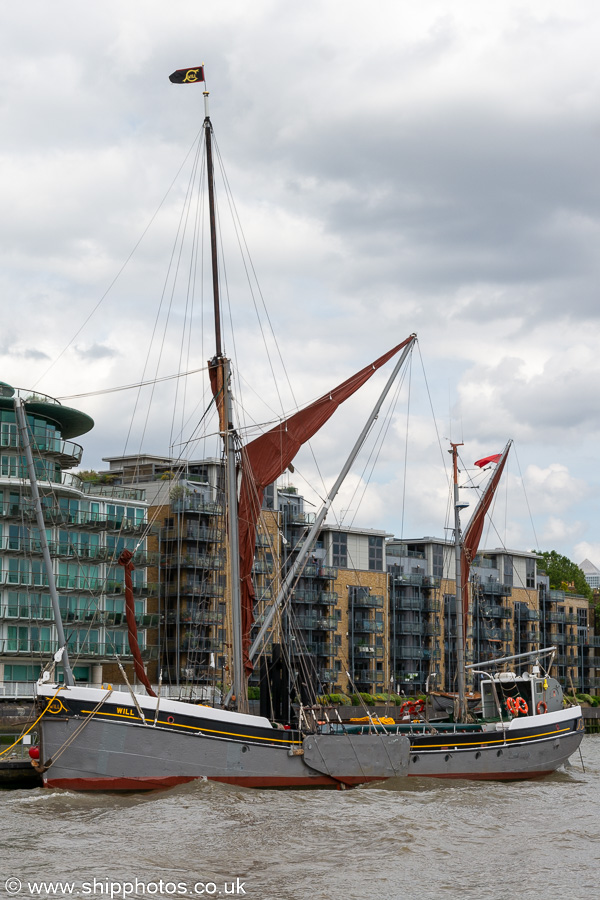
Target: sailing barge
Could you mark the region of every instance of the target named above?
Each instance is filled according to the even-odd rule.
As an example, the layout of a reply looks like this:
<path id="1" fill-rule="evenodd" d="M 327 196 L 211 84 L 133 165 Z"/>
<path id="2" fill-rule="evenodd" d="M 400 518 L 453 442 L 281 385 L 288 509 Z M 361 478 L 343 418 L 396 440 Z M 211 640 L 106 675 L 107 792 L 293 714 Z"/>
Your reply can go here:
<path id="1" fill-rule="evenodd" d="M 431 725 L 421 722 L 388 726 L 371 717 L 368 726 L 354 729 L 337 722 L 319 722 L 301 718 L 296 729 L 277 728 L 266 718 L 247 714 L 247 678 L 277 608 L 284 603 L 293 581 L 304 565 L 337 491 L 357 454 L 415 340 L 414 335 L 303 410 L 238 450 L 236 445 L 229 361 L 222 348 L 213 189 L 212 130 L 206 90 L 204 130 L 211 230 L 215 324 L 215 355 L 210 364 L 210 376 L 223 438 L 227 477 L 230 580 L 233 616 L 233 691 L 238 709 L 216 709 L 154 696 L 136 651 L 134 615 L 130 632 L 138 679 L 146 686 L 146 693 L 81 687 L 73 683 L 49 554 L 45 554 L 60 647 L 57 662 L 62 663 L 65 685 L 56 684 L 48 671 L 36 686 L 41 739 L 37 766 L 46 786 L 82 790 L 153 790 L 200 778 L 257 788 L 344 787 L 405 776 L 492 779 L 515 779 L 539 776 L 554 771 L 578 748 L 584 731 L 580 707 L 564 708 L 561 687 L 544 673 L 536 659 L 531 672 L 487 674 L 482 683 L 483 720 L 470 724 L 465 706 L 464 630 L 458 627 L 459 714 L 457 723 Z M 254 641 L 250 640 L 254 603 L 251 574 L 257 522 L 265 488 L 286 470 L 300 447 L 330 418 L 336 408 L 392 357 L 401 352 L 400 358 L 357 442 L 306 539 Z M 461 541 L 455 455 L 455 534 L 457 550 L 457 598 L 466 598 L 465 557 Z M 14 401 L 33 491 L 35 472 L 22 400 Z M 201 66 L 191 78 L 176 72 L 178 83 L 204 80 Z M 503 467 L 503 460 L 490 483 L 492 495 Z M 127 603 L 133 602 L 127 587 L 128 559 L 124 558 Z M 482 508 L 473 533 L 480 529 L 486 511 Z M 39 507 L 40 535 L 43 542 L 45 532 Z M 241 470 L 241 486 L 238 498 L 238 474 Z"/>

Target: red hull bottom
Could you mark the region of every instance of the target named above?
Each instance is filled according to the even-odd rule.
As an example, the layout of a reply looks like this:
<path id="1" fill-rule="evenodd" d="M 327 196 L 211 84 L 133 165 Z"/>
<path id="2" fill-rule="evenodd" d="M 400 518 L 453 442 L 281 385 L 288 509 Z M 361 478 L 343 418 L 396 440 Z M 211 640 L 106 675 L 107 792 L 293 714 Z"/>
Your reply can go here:
<path id="1" fill-rule="evenodd" d="M 78 791 L 120 791 L 124 792 L 162 790 L 193 781 L 198 779 L 194 777 L 182 776 L 145 778 L 125 777 L 65 778 L 49 779 L 44 783 L 44 787 Z M 381 778 L 354 778 L 334 779 L 326 775 L 312 777 L 299 777 L 295 778 L 254 776 L 250 777 L 224 776 L 209 780 L 241 787 L 256 788 L 334 788 L 353 787 L 363 783 L 381 781 Z M 496 781 L 513 781 L 544 777 L 555 770 L 544 770 L 535 772 L 485 774 L 481 773 L 408 775 L 412 778 L 427 778 Z"/>
<path id="2" fill-rule="evenodd" d="M 428 774 L 420 775 L 411 773 L 408 777 L 446 779 L 479 780 L 486 781 L 509 781 L 526 780 L 544 777 L 555 771 L 554 769 L 540 771 L 532 772 L 499 773 L 493 774 L 489 773 L 437 774 Z"/>
<path id="3" fill-rule="evenodd" d="M 169 776 L 171 777 L 141 778 L 129 777 L 57 778 L 49 778 L 44 782 L 44 787 L 78 791 L 148 791 L 166 789 L 196 780 L 194 777 L 187 777 Z M 338 780 L 322 775 L 323 776 L 290 778 L 282 777 L 241 777 L 227 776 L 208 779 L 210 780 L 242 787 L 261 788 L 338 788 L 345 785 L 352 786 L 360 783 L 364 783 L 365 779 L 345 779 L 344 785 Z M 369 779 L 374 781 L 379 779 Z"/>

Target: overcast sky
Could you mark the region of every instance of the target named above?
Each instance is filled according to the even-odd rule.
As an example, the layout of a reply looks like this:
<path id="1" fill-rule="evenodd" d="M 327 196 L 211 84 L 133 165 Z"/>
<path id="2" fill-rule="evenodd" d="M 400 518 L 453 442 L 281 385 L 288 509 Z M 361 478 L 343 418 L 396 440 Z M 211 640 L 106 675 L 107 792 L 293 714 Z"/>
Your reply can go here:
<path id="1" fill-rule="evenodd" d="M 600 110 L 600 8 L 595 0 L 565 2 L 375 2 L 180 0 L 175 4 L 145 0 L 85 4 L 71 0 L 32 0 L 0 8 L 0 242 L 3 318 L 0 379 L 62 398 L 202 367 L 212 352 L 209 306 L 202 316 L 199 275 L 193 300 L 196 325 L 189 331 L 188 256 L 175 251 L 180 273 L 172 301 L 168 271 L 193 156 L 181 167 L 203 122 L 202 87 L 170 85 L 173 69 L 205 62 L 216 138 L 266 307 L 294 394 L 288 386 L 263 312 L 262 323 L 271 363 L 253 309 L 262 299 L 246 287 L 223 190 L 218 194 L 228 281 L 223 289 L 226 344 L 240 374 L 236 392 L 244 423 L 261 422 L 323 393 L 414 331 L 420 343 L 390 424 L 379 419 L 387 440 L 354 473 L 337 506 L 344 520 L 406 536 L 443 535 L 447 512 L 447 440 L 463 440 L 464 467 L 515 439 L 515 450 L 498 503 L 496 530 L 483 533 L 486 545 L 559 550 L 579 562 L 586 556 L 600 566 L 598 447 L 600 432 L 599 176 Z M 174 381 L 157 387 L 147 419 L 148 388 L 138 396 L 132 391 L 68 401 L 94 417 L 96 428 L 82 439 L 86 469 L 123 452 L 170 453 L 189 434 L 207 404 L 202 373 L 178 383 L 176 418 L 172 416 Z M 383 379 L 378 379 L 313 442 L 320 472 L 330 485 Z M 313 458 L 304 453 L 292 481 L 309 496 L 317 474 Z M 379 461 L 366 492 L 363 483 L 376 456 Z M 208 442 L 193 447 L 194 457 L 215 448 Z"/>

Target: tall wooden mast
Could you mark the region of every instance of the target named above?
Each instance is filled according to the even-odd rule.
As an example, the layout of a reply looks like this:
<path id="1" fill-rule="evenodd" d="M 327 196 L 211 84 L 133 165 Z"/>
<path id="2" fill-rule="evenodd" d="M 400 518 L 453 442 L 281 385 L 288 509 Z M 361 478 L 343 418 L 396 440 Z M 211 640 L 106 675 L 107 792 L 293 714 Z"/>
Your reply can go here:
<path id="1" fill-rule="evenodd" d="M 247 684 L 243 665 L 242 644 L 241 590 L 239 560 L 238 502 L 236 452 L 232 405 L 230 361 L 224 356 L 222 343 L 214 187 L 214 173 L 212 149 L 212 126 L 209 114 L 208 102 L 209 92 L 204 90 L 205 115 L 204 124 L 208 189 L 215 334 L 215 356 L 211 363 L 215 375 L 218 389 L 215 394 L 218 409 L 220 430 L 224 444 L 226 460 L 226 482 L 229 574 L 232 611 L 233 690 L 239 711 L 248 712 Z"/>

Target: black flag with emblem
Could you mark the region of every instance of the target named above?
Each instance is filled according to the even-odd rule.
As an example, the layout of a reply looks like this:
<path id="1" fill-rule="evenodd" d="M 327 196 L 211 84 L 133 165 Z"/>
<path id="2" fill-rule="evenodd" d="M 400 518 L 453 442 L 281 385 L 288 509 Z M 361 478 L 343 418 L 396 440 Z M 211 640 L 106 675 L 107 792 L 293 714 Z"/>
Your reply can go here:
<path id="1" fill-rule="evenodd" d="M 169 76 L 169 80 L 173 83 L 179 84 L 188 83 L 204 82 L 204 77 L 203 66 L 195 67 L 176 70 Z"/>

